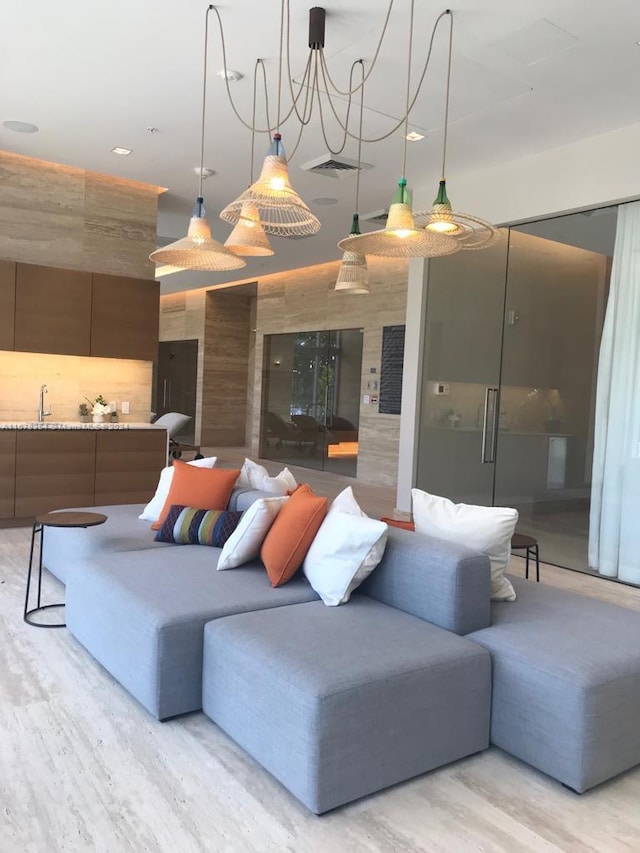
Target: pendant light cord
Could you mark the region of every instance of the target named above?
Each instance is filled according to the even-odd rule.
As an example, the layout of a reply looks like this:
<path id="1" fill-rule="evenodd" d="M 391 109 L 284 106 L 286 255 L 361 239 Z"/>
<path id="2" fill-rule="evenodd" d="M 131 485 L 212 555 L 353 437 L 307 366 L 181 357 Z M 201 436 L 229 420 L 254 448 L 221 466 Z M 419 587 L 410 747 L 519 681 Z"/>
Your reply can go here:
<path id="1" fill-rule="evenodd" d="M 363 126 L 364 104 L 364 88 L 366 79 L 364 61 L 360 58 L 356 64 L 361 64 L 362 78 L 360 88 L 360 103 L 359 126 L 358 138 L 357 161 L 356 187 L 355 196 L 355 213 L 359 212 L 360 175 L 361 169 L 362 138 Z"/>
<path id="2" fill-rule="evenodd" d="M 413 40 L 415 2 L 415 1 L 411 0 L 410 7 L 409 39 L 408 52 L 408 64 L 406 94 L 406 112 L 404 122 L 404 138 L 402 168 L 402 177 L 405 177 L 406 169 L 408 140 L 407 139 L 411 97 L 410 93 Z"/>
<path id="3" fill-rule="evenodd" d="M 207 77 L 208 51 L 208 35 L 209 13 L 214 9 L 214 5 L 209 5 L 206 11 L 205 20 L 204 54 L 203 73 L 202 117 L 201 130 L 201 151 L 200 164 L 199 187 L 199 198 L 203 198 L 203 181 L 204 159 L 205 133 L 206 107 Z"/>
<path id="4" fill-rule="evenodd" d="M 441 179 L 445 180 L 446 153 L 447 149 L 448 125 L 449 109 L 450 87 L 452 60 L 453 30 L 453 14 L 451 10 L 446 10 L 445 14 L 449 16 L 450 20 L 449 45 L 448 52 L 448 63 L 445 96 L 445 111 L 444 130 L 443 147 L 442 166 Z"/>
<path id="5" fill-rule="evenodd" d="M 278 135 L 280 131 L 281 115 L 282 82 L 283 70 L 284 36 L 285 32 L 285 10 L 286 0 L 281 0 L 280 33 L 279 56 L 278 84 L 277 95 L 277 117 L 276 132 Z"/>

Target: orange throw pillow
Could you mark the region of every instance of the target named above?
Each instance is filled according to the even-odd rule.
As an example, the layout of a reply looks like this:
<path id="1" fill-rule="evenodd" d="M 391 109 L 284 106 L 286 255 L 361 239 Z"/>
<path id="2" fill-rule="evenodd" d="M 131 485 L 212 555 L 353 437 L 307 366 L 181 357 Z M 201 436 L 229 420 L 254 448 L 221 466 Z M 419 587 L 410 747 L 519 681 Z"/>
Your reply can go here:
<path id="1" fill-rule="evenodd" d="M 278 587 L 289 581 L 300 567 L 313 540 L 327 512 L 328 502 L 326 498 L 315 495 L 307 483 L 298 487 L 284 504 L 266 536 L 261 549 L 261 558 L 265 566 L 272 587 Z"/>
<path id="2" fill-rule="evenodd" d="M 174 473 L 169 492 L 159 518 L 152 526 L 152 530 L 160 530 L 172 505 L 181 505 L 206 510 L 226 510 L 232 490 L 240 473 L 240 469 L 227 469 L 217 468 L 209 469 L 199 468 L 177 460 L 173 460 Z"/>
<path id="3" fill-rule="evenodd" d="M 415 523 L 412 521 L 405 521 L 397 519 L 386 517 L 382 517 L 381 520 L 391 526 L 415 532 Z"/>

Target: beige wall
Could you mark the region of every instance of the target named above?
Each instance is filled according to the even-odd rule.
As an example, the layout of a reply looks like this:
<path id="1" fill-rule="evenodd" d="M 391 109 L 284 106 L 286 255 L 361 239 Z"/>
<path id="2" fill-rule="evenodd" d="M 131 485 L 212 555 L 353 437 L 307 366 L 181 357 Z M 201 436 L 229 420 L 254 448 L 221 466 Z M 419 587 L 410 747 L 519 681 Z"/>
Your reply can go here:
<path id="1" fill-rule="evenodd" d="M 228 290 L 208 291 L 206 298 L 203 368 L 202 444 L 210 446 L 245 446 L 246 440 L 248 370 L 250 355 L 250 332 L 251 298 Z"/>
<path id="2" fill-rule="evenodd" d="M 6 152 L 0 152 L 0 258 L 10 260 L 143 278 L 154 278 L 154 266 L 147 257 L 155 249 L 158 187 L 122 180 L 88 171 L 38 160 Z"/>
<path id="3" fill-rule="evenodd" d="M 379 382 L 383 326 L 405 323 L 408 268 L 406 260 L 369 258 L 371 294 L 353 297 L 333 290 L 340 262 L 330 263 L 263 277 L 257 282 L 257 297 L 248 298 L 240 292 L 202 289 L 161 297 L 160 340 L 199 339 L 198 387 L 197 440 L 205 444 L 238 444 L 238 436 L 244 431 L 239 419 L 243 414 L 246 421 L 246 442 L 254 455 L 258 456 L 262 392 L 264 345 L 264 335 L 292 332 L 350 328 L 363 328 L 363 352 L 360 401 L 372 374 L 371 367 L 376 369 L 375 380 Z M 360 442 L 357 477 L 363 482 L 395 486 L 397 475 L 400 416 L 379 414 L 376 406 L 360 404 Z M 237 433 L 229 435 L 219 432 L 225 422 L 233 423 Z"/>
<path id="4" fill-rule="evenodd" d="M 265 277 L 258 281 L 254 383 L 254 416 L 252 420 L 251 442 L 252 452 L 257 455 L 259 444 L 259 410 L 262 393 L 262 372 L 265 335 L 289 332 L 352 328 L 363 328 L 363 351 L 361 387 L 359 450 L 357 476 L 362 482 L 384 485 L 396 485 L 397 475 L 400 416 L 379 414 L 376 405 L 364 405 L 361 400 L 372 368 L 376 369 L 375 379 L 379 382 L 383 326 L 405 323 L 408 268 L 407 260 L 368 258 L 370 274 L 371 294 L 358 296 L 337 292 L 333 290 L 339 267 L 339 261 Z"/>
<path id="5" fill-rule="evenodd" d="M 153 278 L 153 265 L 147 257 L 155 247 L 158 188 L 0 151 L 0 259 L 143 278 Z M 37 411 L 40 384 L 48 384 L 47 406 L 51 405 L 55 420 L 76 420 L 79 401 L 102 394 L 109 400 L 128 401 L 131 407 L 130 415 L 121 418 L 132 422 L 150 419 L 152 364 L 145 362 L 8 352 L 0 352 L 0 419 L 33 419 Z"/>
<path id="6" fill-rule="evenodd" d="M 40 385 L 45 384 L 49 387 L 45 400 L 45 408 L 51 408 L 51 417 L 47 420 L 60 421 L 79 421 L 78 404 L 101 394 L 110 402 L 115 400 L 119 412 L 123 401 L 130 402 L 130 415 L 119 415 L 123 422 L 148 422 L 150 418 L 152 363 L 141 361 L 15 352 L 0 352 L 0 421 L 35 421 L 38 409 Z"/>

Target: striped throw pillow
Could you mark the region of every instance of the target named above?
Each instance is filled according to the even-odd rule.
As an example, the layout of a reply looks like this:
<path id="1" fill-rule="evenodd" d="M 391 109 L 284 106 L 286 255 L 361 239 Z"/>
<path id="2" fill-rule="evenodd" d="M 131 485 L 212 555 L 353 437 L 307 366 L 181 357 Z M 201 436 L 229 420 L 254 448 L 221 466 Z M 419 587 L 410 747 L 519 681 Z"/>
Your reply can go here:
<path id="1" fill-rule="evenodd" d="M 243 512 L 237 511 L 228 511 L 206 510 L 176 505 L 172 505 L 162 526 L 155 536 L 155 541 L 178 544 L 186 544 L 207 545 L 222 548 L 239 523 Z"/>

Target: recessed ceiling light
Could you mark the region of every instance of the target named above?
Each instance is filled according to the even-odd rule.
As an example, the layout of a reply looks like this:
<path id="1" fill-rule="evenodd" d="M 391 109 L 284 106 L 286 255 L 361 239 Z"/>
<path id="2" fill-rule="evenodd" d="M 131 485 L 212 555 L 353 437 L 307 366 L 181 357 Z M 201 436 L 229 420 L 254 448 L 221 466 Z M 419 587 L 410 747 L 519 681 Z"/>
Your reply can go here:
<path id="1" fill-rule="evenodd" d="M 242 79 L 244 75 L 240 72 L 228 68 L 226 69 L 222 68 L 217 74 L 222 80 L 226 79 L 230 82 L 237 82 Z"/>
<path id="2" fill-rule="evenodd" d="M 409 141 L 414 142 L 419 141 L 425 138 L 425 136 L 415 131 L 411 131 L 413 132 L 408 133 L 405 138 Z"/>
<path id="3" fill-rule="evenodd" d="M 26 122 L 14 120 L 8 120 L 3 122 L 3 126 L 9 130 L 20 133 L 37 133 L 40 129 L 34 124 Z"/>
<path id="4" fill-rule="evenodd" d="M 127 156 L 131 154 L 133 150 L 123 147 L 117 146 L 111 149 L 112 153 L 122 156 Z"/>
<path id="5" fill-rule="evenodd" d="M 338 199 L 333 197 L 317 197 L 312 200 L 314 204 L 322 206 L 328 206 L 333 205 L 337 203 Z"/>

